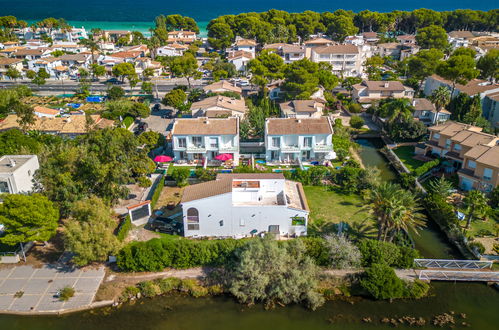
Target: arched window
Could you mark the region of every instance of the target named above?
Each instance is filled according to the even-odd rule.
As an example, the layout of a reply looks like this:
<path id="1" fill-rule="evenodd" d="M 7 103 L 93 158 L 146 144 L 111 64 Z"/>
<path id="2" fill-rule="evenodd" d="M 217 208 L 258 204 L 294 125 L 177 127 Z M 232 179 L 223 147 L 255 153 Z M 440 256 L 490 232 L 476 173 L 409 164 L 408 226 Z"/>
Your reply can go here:
<path id="1" fill-rule="evenodd" d="M 197 209 L 195 208 L 189 208 L 187 211 L 187 229 L 190 230 L 199 230 L 199 213 Z"/>

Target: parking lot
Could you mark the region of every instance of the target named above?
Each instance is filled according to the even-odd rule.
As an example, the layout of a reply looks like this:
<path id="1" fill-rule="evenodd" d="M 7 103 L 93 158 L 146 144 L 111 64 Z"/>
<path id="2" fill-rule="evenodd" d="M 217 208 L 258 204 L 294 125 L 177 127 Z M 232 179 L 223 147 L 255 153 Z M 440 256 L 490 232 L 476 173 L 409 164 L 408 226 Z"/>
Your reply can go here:
<path id="1" fill-rule="evenodd" d="M 58 267 L 50 265 L 46 265 L 41 268 L 34 268 L 31 266 L 18 266 L 0 269 L 0 312 L 61 312 L 67 310 L 76 309 L 88 306 L 92 303 L 105 274 L 104 268 L 92 269 L 77 269 L 66 267 Z M 74 296 L 67 301 L 60 301 L 56 296 L 57 292 L 67 286 L 74 288 L 75 292 Z"/>

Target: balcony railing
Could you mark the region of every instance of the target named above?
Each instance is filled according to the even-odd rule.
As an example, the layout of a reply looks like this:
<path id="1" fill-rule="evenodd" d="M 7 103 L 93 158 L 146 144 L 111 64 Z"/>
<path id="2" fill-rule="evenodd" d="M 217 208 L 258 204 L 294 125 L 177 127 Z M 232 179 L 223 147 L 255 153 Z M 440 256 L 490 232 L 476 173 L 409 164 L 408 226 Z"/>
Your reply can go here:
<path id="1" fill-rule="evenodd" d="M 333 146 L 331 145 L 315 145 L 313 149 L 316 152 L 328 152 L 333 150 Z"/>
<path id="2" fill-rule="evenodd" d="M 299 146 L 295 145 L 292 146 L 288 145 L 286 146 L 281 146 L 281 151 L 284 152 L 299 152 L 301 150 Z"/>
<path id="3" fill-rule="evenodd" d="M 189 153 L 202 153 L 206 152 L 206 148 L 205 146 L 201 146 L 189 145 L 188 147 L 187 145 L 186 151 Z"/>
<path id="4" fill-rule="evenodd" d="M 233 145 L 227 146 L 222 145 L 219 147 L 219 151 L 222 152 L 236 152 L 240 149 L 236 146 L 231 146 Z"/>

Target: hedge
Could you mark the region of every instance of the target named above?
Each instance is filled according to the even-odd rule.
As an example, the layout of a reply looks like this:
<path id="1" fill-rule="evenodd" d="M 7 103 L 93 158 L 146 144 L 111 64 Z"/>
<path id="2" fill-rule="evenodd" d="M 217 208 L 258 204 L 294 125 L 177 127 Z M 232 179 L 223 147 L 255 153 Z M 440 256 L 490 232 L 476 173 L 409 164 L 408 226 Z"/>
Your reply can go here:
<path id="1" fill-rule="evenodd" d="M 153 195 L 151 199 L 151 209 L 155 209 L 154 208 L 157 202 L 164 187 L 164 178 L 162 175 L 159 179 L 159 180 L 154 189 L 155 189 Z"/>
<path id="2" fill-rule="evenodd" d="M 419 177 L 440 164 L 440 159 L 437 159 L 427 162 L 414 170 L 414 175 L 417 177 Z"/>
<path id="3" fill-rule="evenodd" d="M 134 118 L 130 116 L 126 116 L 123 121 L 123 123 L 127 129 L 133 124 L 134 120 Z"/>
<path id="4" fill-rule="evenodd" d="M 117 256 L 117 265 L 123 271 L 159 271 L 167 267 L 182 269 L 209 265 L 214 266 L 227 264 L 233 259 L 235 251 L 248 243 L 252 239 L 240 239 L 196 240 L 181 238 L 162 237 L 143 242 L 132 242 L 120 250 Z M 418 252 L 411 248 L 398 246 L 392 243 L 388 243 L 365 239 L 357 244 L 362 254 L 362 265 L 368 267 L 376 263 L 384 263 L 397 268 L 411 268 L 413 264 L 413 259 L 418 257 Z M 330 266 L 329 254 L 323 238 L 315 237 L 298 238 L 303 241 L 306 247 L 306 254 L 319 266 Z M 279 241 L 280 246 L 287 244 L 291 241 Z"/>
<path id="5" fill-rule="evenodd" d="M 117 234 L 117 238 L 121 241 L 122 241 L 126 238 L 129 231 L 131 230 L 132 226 L 131 220 L 129 215 L 127 215 L 123 221 L 121 223 L 118 228 Z"/>

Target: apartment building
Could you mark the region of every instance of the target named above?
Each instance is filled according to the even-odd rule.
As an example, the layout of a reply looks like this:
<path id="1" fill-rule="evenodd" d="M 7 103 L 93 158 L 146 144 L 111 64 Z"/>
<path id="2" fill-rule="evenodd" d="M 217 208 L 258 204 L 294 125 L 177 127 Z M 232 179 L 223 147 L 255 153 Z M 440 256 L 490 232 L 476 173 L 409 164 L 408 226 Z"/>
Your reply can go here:
<path id="1" fill-rule="evenodd" d="M 333 45 L 322 47 L 316 47 L 311 50 L 311 60 L 317 63 L 324 62 L 330 64 L 332 67 L 332 72 L 337 75 L 343 77 L 355 77 L 361 75 L 363 69 L 361 57 L 358 47 L 352 44 L 344 44 L 342 45 Z"/>
<path id="2" fill-rule="evenodd" d="M 265 136 L 266 158 L 267 163 L 272 164 L 308 164 L 316 162 L 320 164 L 337 157 L 333 150 L 332 139 L 333 130 L 331 123 L 328 117 L 302 119 L 296 118 L 267 118 L 265 125 Z"/>
<path id="3" fill-rule="evenodd" d="M 495 144 L 496 145 L 477 145 L 463 155 L 463 167 L 457 172 L 459 179 L 459 185 L 461 189 L 466 191 L 474 189 L 489 192 L 499 185 L 499 145 Z"/>
<path id="4" fill-rule="evenodd" d="M 303 236 L 307 234 L 307 227 L 309 210 L 305 194 L 301 183 L 287 180 L 281 173 L 242 173 L 238 174 L 218 174 L 215 180 L 186 187 L 181 202 L 185 237 L 226 237 L 241 238 L 270 233 L 275 235 L 294 236 Z"/>
<path id="5" fill-rule="evenodd" d="M 266 49 L 274 51 L 277 54 L 284 60 L 284 62 L 288 64 L 305 58 L 306 50 L 304 46 L 294 44 L 278 43 L 270 44 L 264 46 L 264 50 Z"/>
<path id="6" fill-rule="evenodd" d="M 175 120 L 172 129 L 172 141 L 175 163 L 179 165 L 220 165 L 216 158 L 220 154 L 231 154 L 234 165 L 238 166 L 239 160 L 239 121 L 238 117 L 222 118 L 213 118 L 202 117 L 198 118 L 183 118 Z"/>

